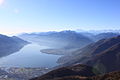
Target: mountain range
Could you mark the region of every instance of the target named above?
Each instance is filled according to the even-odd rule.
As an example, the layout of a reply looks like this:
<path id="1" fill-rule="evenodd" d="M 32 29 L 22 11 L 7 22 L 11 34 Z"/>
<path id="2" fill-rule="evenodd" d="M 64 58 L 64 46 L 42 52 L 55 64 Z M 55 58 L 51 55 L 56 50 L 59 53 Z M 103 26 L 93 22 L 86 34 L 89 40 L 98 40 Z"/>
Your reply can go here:
<path id="1" fill-rule="evenodd" d="M 94 42 L 94 41 L 87 37 L 81 34 L 74 31 L 62 31 L 60 32 L 51 32 L 41 33 L 37 33 L 25 34 L 19 35 L 19 37 L 25 40 L 28 40 L 29 42 L 33 42 L 37 43 L 41 45 L 45 45 L 56 48 L 67 48 L 65 49 L 70 48 L 74 48 L 79 47 L 80 48 L 85 46 L 89 44 L 90 43 Z"/>

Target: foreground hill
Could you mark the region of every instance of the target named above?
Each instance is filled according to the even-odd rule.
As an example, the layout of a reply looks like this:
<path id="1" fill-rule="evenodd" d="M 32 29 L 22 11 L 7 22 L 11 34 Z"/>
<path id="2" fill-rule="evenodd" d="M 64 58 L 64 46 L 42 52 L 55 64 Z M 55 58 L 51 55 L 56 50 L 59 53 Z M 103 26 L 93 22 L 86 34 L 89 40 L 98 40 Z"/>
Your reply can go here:
<path id="1" fill-rule="evenodd" d="M 96 75 L 97 70 L 96 72 L 96 68 L 95 70 L 94 68 L 79 64 L 80 65 L 71 66 L 73 67 L 63 67 L 52 71 L 47 73 L 47 74 L 44 75 L 36 78 L 30 79 L 31 80 L 119 80 L 120 78 L 120 71 L 112 72 L 100 75 L 102 74 L 97 75 L 99 74 L 97 73 Z"/>
<path id="2" fill-rule="evenodd" d="M 102 75 L 95 76 L 91 77 L 87 77 L 77 76 L 70 76 L 58 78 L 52 79 L 50 80 L 120 80 L 120 71 L 115 71 L 117 72 L 112 72 Z M 39 80 L 39 79 L 38 78 L 38 80 Z"/>
<path id="3" fill-rule="evenodd" d="M 80 65 L 68 66 L 70 67 L 66 66 L 68 67 L 63 67 L 52 71 L 47 73 L 48 74 L 43 75 L 43 76 L 32 79 L 30 80 L 51 80 L 55 78 L 59 78 L 69 76 L 77 76 L 75 75 L 82 76 L 87 76 L 85 77 L 96 76 L 94 75 L 98 74 L 97 70 L 91 67 L 84 65 L 78 64 Z"/>
<path id="4" fill-rule="evenodd" d="M 6 56 L 19 50 L 25 45 L 29 43 L 28 42 L 23 40 L 19 38 L 14 36 L 12 37 L 10 37 L 3 35 L 0 34 L 0 57 Z"/>

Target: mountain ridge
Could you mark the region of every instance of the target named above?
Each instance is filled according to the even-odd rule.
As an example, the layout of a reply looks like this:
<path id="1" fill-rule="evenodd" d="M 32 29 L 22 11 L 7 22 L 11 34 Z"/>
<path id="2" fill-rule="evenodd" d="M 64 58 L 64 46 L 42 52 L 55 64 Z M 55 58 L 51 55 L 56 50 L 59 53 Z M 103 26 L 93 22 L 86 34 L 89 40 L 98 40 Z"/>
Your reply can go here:
<path id="1" fill-rule="evenodd" d="M 0 34 L 0 50 L 1 48 L 0 53 L 0 57 L 3 57 L 18 51 L 24 46 L 30 43 L 26 41 L 14 36 L 13 37 L 9 37 L 5 35 Z"/>

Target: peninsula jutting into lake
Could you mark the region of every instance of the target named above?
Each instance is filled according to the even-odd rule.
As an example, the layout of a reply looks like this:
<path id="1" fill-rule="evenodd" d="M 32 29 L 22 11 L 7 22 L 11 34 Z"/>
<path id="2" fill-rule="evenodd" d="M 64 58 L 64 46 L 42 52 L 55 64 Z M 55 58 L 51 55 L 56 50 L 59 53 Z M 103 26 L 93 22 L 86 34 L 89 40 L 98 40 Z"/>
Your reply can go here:
<path id="1" fill-rule="evenodd" d="M 0 80 L 120 80 L 120 0 L 0 0 Z"/>

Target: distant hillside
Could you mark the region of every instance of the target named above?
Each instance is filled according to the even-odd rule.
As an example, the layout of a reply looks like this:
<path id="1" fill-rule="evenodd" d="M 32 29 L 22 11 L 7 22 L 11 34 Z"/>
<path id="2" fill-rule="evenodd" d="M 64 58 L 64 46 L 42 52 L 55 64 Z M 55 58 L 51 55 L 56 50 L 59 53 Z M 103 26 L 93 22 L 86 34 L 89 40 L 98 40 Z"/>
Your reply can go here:
<path id="1" fill-rule="evenodd" d="M 80 48 L 85 46 L 88 45 L 88 44 L 93 42 L 91 39 L 81 34 L 74 31 L 63 31 L 59 32 L 53 32 L 39 33 L 25 34 L 20 35 L 19 37 L 25 40 L 27 40 L 31 42 L 35 42 L 41 45 L 45 45 L 43 46 L 47 45 L 48 46 L 62 48 L 60 47 L 64 48 L 62 47 L 67 48 L 74 48 L 79 47 Z"/>
<path id="2" fill-rule="evenodd" d="M 89 32 L 79 32 L 83 35 L 86 36 L 91 39 L 91 40 L 96 41 L 103 39 L 111 38 L 114 37 L 118 37 L 116 36 L 120 35 L 120 33 L 116 32 L 104 32 L 97 34 L 96 34 Z"/>
<path id="3" fill-rule="evenodd" d="M 120 33 L 110 32 L 106 32 L 108 33 L 101 33 L 94 36 L 95 39 L 93 40 L 99 41 L 97 40 L 109 38 L 116 37 L 119 35 L 120 35 Z"/>
<path id="4" fill-rule="evenodd" d="M 23 40 L 19 38 L 14 36 L 12 37 L 10 37 L 3 35 L 0 34 L 0 57 L 6 56 L 19 50 L 25 45 L 29 43 L 28 42 Z"/>

